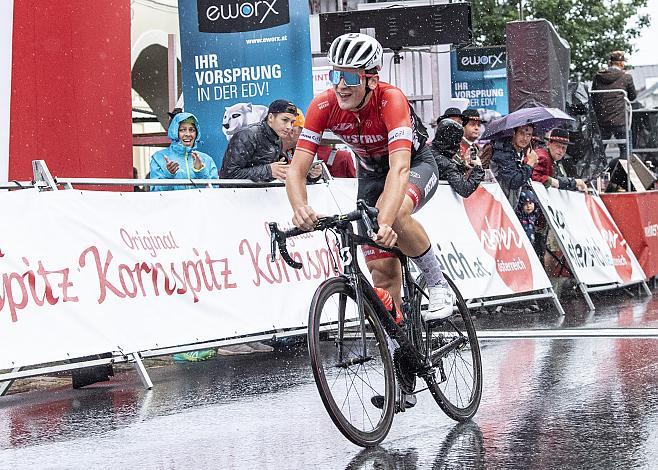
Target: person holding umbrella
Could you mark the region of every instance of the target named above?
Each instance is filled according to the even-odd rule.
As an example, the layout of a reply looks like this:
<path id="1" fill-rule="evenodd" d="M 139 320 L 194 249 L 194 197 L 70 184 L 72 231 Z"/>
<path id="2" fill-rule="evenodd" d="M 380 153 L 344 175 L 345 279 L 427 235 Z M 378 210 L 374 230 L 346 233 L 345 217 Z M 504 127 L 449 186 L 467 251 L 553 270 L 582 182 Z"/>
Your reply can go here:
<path id="1" fill-rule="evenodd" d="M 522 108 L 502 118 L 490 122 L 482 137 L 493 141 L 490 168 L 513 207 L 517 205 L 520 189 L 530 178 L 538 157 L 532 146 L 533 135 L 541 133 L 565 123 L 573 121 L 571 117 L 559 109 L 543 107 L 536 107 L 532 108 Z"/>
<path id="2" fill-rule="evenodd" d="M 512 207 L 516 207 L 521 189 L 531 177 L 534 167 L 537 163 L 538 157 L 531 144 L 534 128 L 532 123 L 514 128 L 512 136 L 493 140 L 492 153 L 490 168 L 504 192 Z"/>

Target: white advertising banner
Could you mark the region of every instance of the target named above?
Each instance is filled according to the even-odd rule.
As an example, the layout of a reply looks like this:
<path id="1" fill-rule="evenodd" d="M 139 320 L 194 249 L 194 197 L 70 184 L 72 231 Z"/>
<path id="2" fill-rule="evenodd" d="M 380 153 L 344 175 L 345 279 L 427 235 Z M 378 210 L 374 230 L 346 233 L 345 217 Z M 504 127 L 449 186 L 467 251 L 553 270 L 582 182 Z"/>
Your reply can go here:
<path id="1" fill-rule="evenodd" d="M 499 296 L 505 296 L 549 288 L 551 284 L 527 236 L 498 184 L 483 184 L 467 200 L 458 195 L 447 185 L 441 184 L 432 198 L 414 217 L 423 224 L 434 246 L 442 268 L 456 283 L 465 299 Z M 332 192 L 346 195 L 351 192 L 351 196 L 345 196 L 346 201 L 356 198 L 356 180 L 343 180 L 338 187 L 338 179 L 332 187 Z"/>
<path id="2" fill-rule="evenodd" d="M 13 18 L 13 0 L 5 0 L 0 3 L 0 182 L 6 182 L 8 178 L 9 146 L 10 116 L 11 80 Z"/>
<path id="3" fill-rule="evenodd" d="M 128 353 L 305 326 L 312 294 L 323 280 L 334 275 L 333 259 L 340 260 L 332 238 L 318 232 L 289 240 L 290 255 L 304 264 L 301 270 L 292 269 L 279 258 L 272 264 L 267 223 L 273 221 L 290 228 L 291 214 L 284 187 L 270 188 L 206 189 L 152 193 L 121 193 L 71 190 L 40 193 L 31 189 L 0 194 L 0 209 L 7 223 L 0 234 L 0 370 L 116 351 Z M 464 201 L 447 186 L 441 185 L 436 195 L 417 215 L 428 231 L 444 269 L 451 275 L 466 298 L 514 294 L 551 287 L 520 225 L 497 185 L 486 185 Z M 355 209 L 356 180 L 334 180 L 328 185 L 309 185 L 309 201 L 320 214 L 346 213 Z"/>
<path id="4" fill-rule="evenodd" d="M 290 228 L 291 214 L 284 187 L 243 189 L 208 189 L 151 193 L 119 193 L 69 190 L 39 193 L 28 190 L 0 193 L 0 209 L 6 222 L 0 232 L 0 369 L 43 363 L 111 351 L 133 352 L 305 325 L 313 292 L 324 279 L 334 275 L 332 257 L 322 232 L 289 240 L 290 254 L 305 263 L 303 270 L 294 270 L 279 259 L 271 264 L 267 221 L 275 221 Z M 325 185 L 309 186 L 309 196 L 319 212 L 330 214 L 340 212 Z"/>
<path id="5" fill-rule="evenodd" d="M 533 188 L 543 208 L 550 226 L 556 234 L 564 248 L 564 255 L 570 260 L 576 279 L 587 285 L 598 285 L 615 283 L 626 284 L 640 282 L 646 278 L 636 258 L 600 198 L 589 194 L 553 189 L 547 189 L 539 183 L 533 183 Z"/>

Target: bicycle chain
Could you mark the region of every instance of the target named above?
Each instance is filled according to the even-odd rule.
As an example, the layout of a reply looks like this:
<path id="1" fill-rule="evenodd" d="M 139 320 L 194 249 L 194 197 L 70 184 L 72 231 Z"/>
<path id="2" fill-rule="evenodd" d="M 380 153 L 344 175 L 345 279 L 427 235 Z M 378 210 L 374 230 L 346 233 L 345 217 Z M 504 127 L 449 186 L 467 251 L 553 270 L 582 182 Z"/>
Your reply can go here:
<path id="1" fill-rule="evenodd" d="M 405 364 L 405 359 L 400 348 L 395 350 L 393 356 L 395 373 L 401 390 L 406 394 L 411 394 L 414 392 L 416 383 L 416 376 L 413 372 L 409 372 L 410 367 Z"/>

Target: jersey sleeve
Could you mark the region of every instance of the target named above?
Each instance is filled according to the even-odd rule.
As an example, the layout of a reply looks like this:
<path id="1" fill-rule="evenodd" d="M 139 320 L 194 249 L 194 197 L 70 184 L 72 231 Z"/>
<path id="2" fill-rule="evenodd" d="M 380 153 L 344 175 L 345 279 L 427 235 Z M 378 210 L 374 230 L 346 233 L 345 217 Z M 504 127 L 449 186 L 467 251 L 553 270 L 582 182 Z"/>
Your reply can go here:
<path id="1" fill-rule="evenodd" d="M 329 93 L 325 92 L 315 97 L 310 104 L 306 114 L 304 127 L 300 135 L 296 148 L 306 151 L 314 155 L 321 141 L 322 135 L 327 126 L 330 109 L 329 103 L 330 99 Z M 333 93 L 333 91 L 329 90 L 328 91 Z"/>
<path id="2" fill-rule="evenodd" d="M 396 88 L 392 88 L 385 91 L 382 96 L 381 105 L 381 111 L 382 119 L 388 132 L 388 149 L 389 153 L 399 150 L 411 150 L 413 139 L 413 133 L 408 101 L 402 91 Z"/>

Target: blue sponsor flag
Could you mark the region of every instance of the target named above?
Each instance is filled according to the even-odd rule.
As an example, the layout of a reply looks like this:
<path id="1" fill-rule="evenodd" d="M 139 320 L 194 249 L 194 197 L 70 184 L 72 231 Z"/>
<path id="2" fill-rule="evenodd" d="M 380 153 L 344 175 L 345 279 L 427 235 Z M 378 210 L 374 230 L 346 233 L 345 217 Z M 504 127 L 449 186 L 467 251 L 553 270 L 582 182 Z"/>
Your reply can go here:
<path id="1" fill-rule="evenodd" d="M 242 127 L 265 118 L 268 105 L 276 99 L 288 99 L 302 109 L 306 109 L 313 96 L 308 4 L 306 0 L 179 0 L 179 16 L 184 102 L 185 111 L 192 112 L 199 119 L 202 132 L 201 150 L 211 155 L 220 168 L 229 139 Z"/>
<path id="2" fill-rule="evenodd" d="M 451 52 L 451 62 L 452 94 L 453 98 L 466 98 L 470 101 L 468 107 L 473 109 L 490 110 L 494 113 L 491 117 L 508 114 L 508 102 L 506 56 L 506 48 L 502 46 L 489 47 L 463 48 Z"/>

